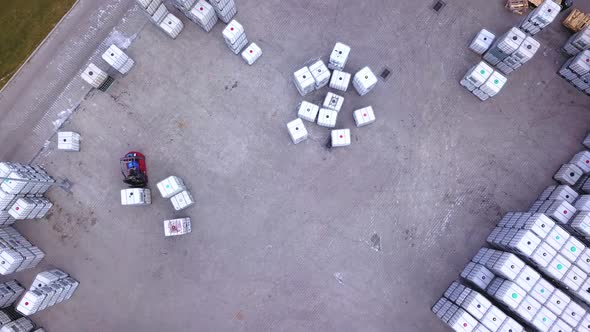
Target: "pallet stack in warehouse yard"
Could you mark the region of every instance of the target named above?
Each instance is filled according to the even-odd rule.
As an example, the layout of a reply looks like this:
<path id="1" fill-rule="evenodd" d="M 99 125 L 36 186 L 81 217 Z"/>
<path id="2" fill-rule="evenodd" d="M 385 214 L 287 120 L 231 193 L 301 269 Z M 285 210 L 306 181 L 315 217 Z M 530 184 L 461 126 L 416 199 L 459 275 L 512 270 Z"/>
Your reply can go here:
<path id="1" fill-rule="evenodd" d="M 548 186 L 533 204 L 528 212 L 509 212 L 500 221 L 486 240 L 492 248 L 481 248 L 460 275 L 468 286 L 454 281 L 432 308 L 433 312 L 456 331 L 522 331 L 531 329 L 535 331 L 590 331 L 590 247 L 590 153 L 586 149 L 576 154 L 556 172 L 553 179 L 561 184 Z M 590 148 L 590 135 L 584 141 L 585 147 Z"/>
<path id="2" fill-rule="evenodd" d="M 496 331 L 508 331 L 519 332 L 523 330 L 521 326 L 499 308 L 491 303 L 486 297 L 471 288 L 462 285 L 457 282 L 453 282 L 445 292 L 443 296 L 436 302 L 432 309 L 435 314 L 448 325 L 456 331 L 475 331 L 479 332 Z"/>
<path id="3" fill-rule="evenodd" d="M 330 81 L 330 85 L 329 83 L 330 88 L 344 92 L 346 92 L 348 88 L 351 79 L 351 75 L 352 74 L 335 69 L 334 68 Z"/>
<path id="4" fill-rule="evenodd" d="M 527 15 L 521 22 L 519 27 L 525 32 L 531 35 L 535 35 L 541 31 L 551 23 L 553 22 L 561 10 L 561 6 L 555 2 L 551 0 L 545 0 L 536 8 Z"/>
<path id="5" fill-rule="evenodd" d="M 183 23 L 179 18 L 172 14 L 164 4 L 162 0 L 136 0 L 139 5 L 145 12 L 149 16 L 151 21 L 170 37 L 174 39 L 178 36 L 184 27 Z M 188 1 L 176 0 L 175 5 L 179 2 L 183 3 Z"/>
<path id="6" fill-rule="evenodd" d="M 102 54 L 102 59 L 106 62 L 112 67 L 122 74 L 127 74 L 135 64 L 134 60 L 131 58 L 117 46 L 113 44 Z"/>
<path id="7" fill-rule="evenodd" d="M 174 39 L 179 35 L 184 27 L 184 25 L 180 19 L 174 15 L 169 12 L 159 24 L 159 27 L 169 36 Z"/>
<path id="8" fill-rule="evenodd" d="M 472 41 L 469 47 L 470 49 L 480 55 L 483 55 L 490 47 L 493 43 L 496 37 L 493 33 L 485 29 L 481 29 L 476 36 Z"/>
<path id="9" fill-rule="evenodd" d="M 234 0 L 211 0 L 207 2 L 203 0 L 174 0 L 173 2 L 174 6 L 184 13 L 187 17 L 200 26 L 207 32 L 211 30 L 219 18 L 219 19 L 225 23 L 229 23 L 237 13 L 237 8 Z"/>
<path id="10" fill-rule="evenodd" d="M 483 61 L 470 69 L 459 83 L 483 101 L 496 95 L 503 87 L 508 79 L 503 75 L 511 73 L 533 58 L 541 45 L 534 39 L 517 28 L 512 28 L 497 39 L 494 34 L 484 29 L 480 31 L 470 45 L 471 50 L 479 54 L 483 54 L 483 58 L 487 63 Z M 492 70 L 494 65 L 499 71 Z"/>
<path id="11" fill-rule="evenodd" d="M 353 86 L 356 90 L 359 95 L 363 96 L 369 92 L 374 88 L 377 83 L 377 78 L 374 74 L 369 67 L 364 67 L 355 74 L 353 80 Z"/>
<path id="12" fill-rule="evenodd" d="M 68 131 L 59 131 L 57 134 L 57 146 L 58 150 L 79 152 L 80 150 L 81 135 L 79 133 Z"/>
<path id="13" fill-rule="evenodd" d="M 40 332 L 38 331 L 44 332 L 43 328 L 36 329 L 33 331 L 34 327 L 34 323 L 29 319 L 25 317 L 15 318 L 14 320 L 8 315 L 6 315 L 6 323 L 0 328 L 0 332 L 12 332 L 16 331 L 21 332 L 27 332 L 31 331 L 35 332 Z"/>
<path id="14" fill-rule="evenodd" d="M 564 53 L 570 56 L 570 57 L 562 66 L 558 72 L 559 75 L 579 90 L 590 96 L 590 26 L 586 26 L 570 37 L 563 47 L 562 49 Z"/>
<path id="15" fill-rule="evenodd" d="M 233 17 L 237 14 L 237 8 L 234 0 L 209 0 L 215 11 L 220 20 L 227 24 L 231 21 Z"/>
<path id="16" fill-rule="evenodd" d="M 176 176 L 169 176 L 157 184 L 157 187 L 160 193 L 163 198 L 169 198 L 175 210 L 178 211 L 185 209 L 191 206 L 195 203 L 194 199 L 192 195 L 188 190 L 182 179 Z"/>
<path id="17" fill-rule="evenodd" d="M 43 328 L 35 326 L 35 325 L 31 319 L 27 317 L 23 317 L 21 314 L 10 307 L 3 307 L 3 309 L 0 309 L 0 332 L 46 332 Z"/>
<path id="18" fill-rule="evenodd" d="M 13 224 L 16 220 L 37 219 L 45 217 L 53 205 L 44 195 L 56 181 L 39 165 L 26 165 L 18 163 L 0 162 L 0 177 L 3 181 L 0 186 L 0 274 L 5 275 L 31 268 L 36 267 L 45 255 L 38 247 L 34 246 L 15 229 L 9 225 Z"/>
<path id="19" fill-rule="evenodd" d="M 585 50 L 590 49 L 590 26 L 588 26 L 573 35 L 567 40 L 566 44 L 562 48 L 564 52 L 571 56 L 574 56 L 581 52 Z"/>
<path id="20" fill-rule="evenodd" d="M 16 310 L 23 315 L 28 316 L 52 306 L 58 304 L 71 298 L 79 285 L 78 281 L 71 277 L 66 273 L 58 269 L 52 269 L 37 274 L 30 288 L 22 297 L 16 306 Z"/>
<path id="21" fill-rule="evenodd" d="M 469 48 L 483 57 L 486 62 L 482 61 L 477 65 L 471 67 L 459 83 L 480 99 L 484 101 L 496 95 L 503 87 L 507 80 L 505 76 L 511 73 L 533 58 L 540 48 L 540 43 L 532 37 L 552 22 L 562 7 L 551 0 L 546 0 L 534 10 L 525 17 L 518 27 L 514 27 L 499 37 L 483 28 L 470 43 Z M 496 67 L 500 72 L 492 70 L 492 66 Z"/>
<path id="22" fill-rule="evenodd" d="M 237 8 L 234 0 L 211 0 L 208 2 L 204 0 L 173 0 L 174 5 L 180 10 L 191 20 L 207 32 L 211 31 L 219 19 L 227 24 L 222 33 L 225 43 L 232 51 L 236 55 L 241 53 L 242 58 L 250 65 L 254 64 L 258 58 L 262 55 L 262 50 L 256 43 L 252 43 L 245 49 L 248 42 L 244 28 L 238 21 L 232 20 L 237 13 Z M 137 0 L 140 1 L 150 1 L 148 0 Z"/>
<path id="23" fill-rule="evenodd" d="M 300 95 L 304 96 L 327 85 L 331 88 L 341 92 L 328 92 L 324 98 L 322 107 L 307 101 L 302 101 L 297 108 L 297 114 L 298 118 L 287 123 L 287 128 L 293 143 L 297 144 L 307 139 L 309 135 L 303 120 L 311 122 L 317 122 L 318 126 L 329 128 L 335 128 L 345 100 L 344 96 L 337 94 L 347 91 L 352 77 L 352 85 L 360 96 L 364 96 L 372 90 L 377 84 L 377 78 L 368 66 L 357 71 L 354 76 L 344 71 L 351 49 L 348 45 L 337 42 L 330 54 L 328 66 L 320 59 L 313 61 L 309 66 L 305 66 L 295 71 L 293 75 L 293 82 Z M 351 131 L 347 128 L 330 130 L 330 147 L 343 147 L 351 144 Z M 375 121 L 375 116 L 372 106 L 367 106 L 352 112 L 357 127 L 367 126 Z M 329 69 L 333 69 L 332 74 Z"/>
<path id="24" fill-rule="evenodd" d="M 495 66 L 505 74 L 509 74 L 520 67 L 531 59 L 540 48 L 540 43 L 530 36 L 526 36 L 525 33 L 516 28 L 511 28 L 507 33 L 496 39 L 490 48 L 485 54 L 483 58 L 491 64 Z"/>
<path id="25" fill-rule="evenodd" d="M 0 227 L 12 224 L 17 220 L 44 218 L 53 205 L 44 195 L 56 181 L 41 167 L 37 165 L 27 165 L 18 163 L 0 162 L 0 177 L 3 181 L 0 185 Z"/>
<path id="26" fill-rule="evenodd" d="M 36 267 L 41 260 L 45 257 L 45 253 L 35 246 L 34 246 L 15 229 L 10 226 L 0 228 L 0 274 L 5 275 Z"/>
<path id="27" fill-rule="evenodd" d="M 125 189 L 122 189 L 120 193 L 121 195 L 121 205 L 126 206 L 143 206 L 151 204 L 151 190 L 147 188 L 129 188 Z"/>
<path id="28" fill-rule="evenodd" d="M 114 79 L 108 75 L 108 74 L 93 63 L 89 63 L 85 70 L 80 74 L 81 78 L 93 87 L 102 91 L 106 91 L 114 81 Z"/>
<path id="29" fill-rule="evenodd" d="M 569 59 L 563 64 L 558 73 L 567 81 L 579 90 L 590 96 L 590 50 L 584 50 Z"/>
<path id="30" fill-rule="evenodd" d="M 241 51 L 241 57 L 250 65 L 254 64 L 262 54 L 262 50 L 255 42 L 246 47 L 248 40 L 245 30 L 241 23 L 234 19 L 230 22 L 227 25 L 222 32 L 223 37 L 226 44 L 234 54 L 238 55 Z"/>
<path id="31" fill-rule="evenodd" d="M 476 96 L 481 100 L 484 101 L 491 97 L 495 96 L 503 87 L 507 81 L 506 77 L 501 74 L 497 71 L 495 71 L 486 63 L 483 61 L 468 70 L 468 71 L 460 82 L 460 84 Z"/>
<path id="32" fill-rule="evenodd" d="M 247 46 L 241 54 L 242 58 L 250 65 L 254 64 L 257 60 L 262 55 L 262 51 L 260 47 L 255 43 L 251 43 L 248 47 Z"/>
<path id="33" fill-rule="evenodd" d="M 190 11 L 191 7 L 192 9 L 197 1 L 198 0 L 173 0 L 172 3 L 174 7 L 183 12 L 185 12 Z"/>
<path id="34" fill-rule="evenodd" d="M 19 297 L 23 294 L 25 290 L 20 283 L 15 280 L 12 280 L 0 283 L 0 308 L 4 309 L 13 305 Z M 0 312 L 0 320 L 2 320 L 3 312 Z"/>
<path id="35" fill-rule="evenodd" d="M 237 20 L 233 19 L 237 13 L 237 8 L 234 0 L 211 0 L 208 2 L 204 0 L 173 0 L 174 6 L 184 13 L 186 17 L 201 27 L 204 31 L 208 32 L 212 30 L 216 23 L 220 20 L 227 24 L 222 33 L 225 43 L 231 50 L 236 55 L 241 53 L 242 58 L 250 65 L 254 64 L 262 54 L 262 49 L 255 43 L 251 43 L 247 48 L 248 42 L 244 28 Z M 137 0 L 140 1 L 150 1 L 148 0 Z"/>
<path id="36" fill-rule="evenodd" d="M 224 29 L 222 33 L 226 44 L 234 54 L 239 54 L 242 49 L 247 45 L 248 41 L 244 27 L 236 20 L 232 20 Z"/>
<path id="37" fill-rule="evenodd" d="M 343 43 L 337 42 L 332 51 L 328 64 L 328 68 L 336 71 L 343 71 L 346 64 L 351 50 L 349 46 Z"/>
<path id="38" fill-rule="evenodd" d="M 507 78 L 498 71 L 493 70 L 492 66 L 482 60 L 481 62 L 470 68 L 460 81 L 460 84 L 470 92 L 482 101 L 484 101 L 498 94 L 507 82 Z M 471 44 L 471 48 L 480 54 L 487 42 L 488 42 L 482 30 Z M 486 41 L 482 41 L 484 37 Z"/>
<path id="39" fill-rule="evenodd" d="M 190 233 L 192 229 L 191 220 L 190 218 L 178 218 L 176 219 L 164 220 L 164 233 L 166 237 L 177 236 L 186 234 Z"/>
<path id="40" fill-rule="evenodd" d="M 187 10 L 183 11 L 186 16 L 205 31 L 207 32 L 211 31 L 217 22 L 218 18 L 212 6 L 204 0 L 199 0 L 201 1 L 196 2 Z"/>
<path id="41" fill-rule="evenodd" d="M 194 198 L 187 188 L 184 182 L 180 177 L 174 176 L 170 176 L 157 183 L 157 187 L 162 197 L 165 198 L 170 199 L 175 211 L 183 210 L 195 204 Z M 185 218 L 180 218 L 164 220 L 164 233 L 166 237 L 182 235 L 190 233 L 192 228 L 191 219 L 187 217 Z"/>

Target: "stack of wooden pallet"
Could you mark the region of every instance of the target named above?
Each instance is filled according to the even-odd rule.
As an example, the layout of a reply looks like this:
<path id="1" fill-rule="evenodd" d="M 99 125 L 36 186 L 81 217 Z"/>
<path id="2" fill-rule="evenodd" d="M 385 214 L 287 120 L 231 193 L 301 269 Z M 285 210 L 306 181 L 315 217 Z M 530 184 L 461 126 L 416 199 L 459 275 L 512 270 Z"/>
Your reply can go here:
<path id="1" fill-rule="evenodd" d="M 507 2 L 505 6 L 507 8 L 514 13 L 519 14 L 517 15 L 522 15 L 525 13 L 529 6 L 528 5 L 528 1 L 526 0 L 507 0 Z"/>
<path id="2" fill-rule="evenodd" d="M 530 6 L 537 7 L 541 5 L 541 3 L 545 0 L 507 0 L 505 7 L 514 13 L 518 14 L 519 15 L 523 15 L 527 10 Z M 554 0 L 552 1 L 558 4 L 561 5 L 562 1 L 563 0 Z"/>
<path id="3" fill-rule="evenodd" d="M 579 31 L 590 24 L 590 14 L 584 13 L 577 9 L 573 9 L 572 11 L 562 23 L 566 27 L 571 30 L 575 32 Z"/>

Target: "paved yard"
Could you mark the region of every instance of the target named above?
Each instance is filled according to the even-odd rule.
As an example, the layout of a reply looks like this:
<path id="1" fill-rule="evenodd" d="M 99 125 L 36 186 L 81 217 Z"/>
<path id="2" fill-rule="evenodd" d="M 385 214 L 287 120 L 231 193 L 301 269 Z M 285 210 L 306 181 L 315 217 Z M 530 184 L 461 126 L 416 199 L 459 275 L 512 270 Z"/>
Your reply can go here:
<path id="1" fill-rule="evenodd" d="M 52 331 L 447 331 L 429 308 L 456 276 L 505 212 L 527 209 L 560 165 L 578 150 L 590 122 L 589 97 L 578 92 L 554 73 L 565 59 L 556 51 L 565 41 L 568 35 L 558 22 L 538 36 L 543 47 L 533 60 L 511 75 L 501 94 L 483 104 L 457 84 L 460 78 L 479 58 L 467 50 L 468 42 L 482 26 L 500 34 L 521 19 L 503 9 L 500 1 L 450 1 L 438 15 L 431 9 L 432 1 L 292 1 L 238 2 L 238 17 L 251 40 L 259 44 L 265 53 L 251 68 L 227 49 L 221 37 L 222 23 L 207 34 L 183 17 L 186 27 L 177 40 L 171 40 L 151 24 L 146 25 L 128 51 L 138 64 L 126 77 L 119 77 L 107 93 L 91 92 L 64 127 L 83 134 L 82 153 L 56 152 L 54 142 L 36 158 L 55 176 L 66 177 L 73 185 L 70 193 L 57 188 L 49 194 L 56 205 L 48 221 L 19 223 L 19 229 L 49 254 L 42 264 L 63 268 L 82 282 L 73 300 L 35 315 L 34 320 Z M 379 72 L 385 67 L 392 69 L 392 77 L 363 98 L 348 90 L 337 127 L 351 128 L 353 144 L 349 148 L 326 149 L 330 130 L 306 123 L 311 139 L 296 146 L 290 142 L 285 123 L 295 118 L 300 97 L 291 81 L 292 72 L 316 57 L 326 58 L 336 40 L 353 47 L 346 70 L 354 72 L 367 65 Z M 174 213 L 171 204 L 155 193 L 151 207 L 133 208 L 119 206 L 119 190 L 123 187 L 117 159 L 131 149 L 146 153 L 151 185 L 171 174 L 183 177 L 198 203 L 183 213 Z M 193 234 L 173 239 L 164 238 L 162 220 L 175 216 L 190 216 L 193 221 Z M 369 127 L 355 129 L 351 111 L 369 104 L 376 110 L 377 122 Z M 304 99 L 319 103 L 329 89 L 325 88 Z M 27 284 L 39 269 L 16 276 Z"/>

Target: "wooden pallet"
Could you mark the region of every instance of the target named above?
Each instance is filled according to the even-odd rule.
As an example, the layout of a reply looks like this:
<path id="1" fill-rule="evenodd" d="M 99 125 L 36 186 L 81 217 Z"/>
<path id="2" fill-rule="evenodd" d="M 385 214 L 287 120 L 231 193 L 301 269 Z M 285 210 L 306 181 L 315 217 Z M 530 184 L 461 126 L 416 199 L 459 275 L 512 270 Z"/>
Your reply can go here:
<path id="1" fill-rule="evenodd" d="M 522 15 L 525 13 L 529 6 L 528 4 L 528 0 L 507 0 L 507 2 L 505 6 L 507 8 L 514 13 L 519 14 L 517 15 Z"/>
<path id="2" fill-rule="evenodd" d="M 572 11 L 566 18 L 562 23 L 566 27 L 571 30 L 575 32 L 579 31 L 585 27 L 590 24 L 590 15 L 584 13 L 577 9 L 573 9 Z"/>

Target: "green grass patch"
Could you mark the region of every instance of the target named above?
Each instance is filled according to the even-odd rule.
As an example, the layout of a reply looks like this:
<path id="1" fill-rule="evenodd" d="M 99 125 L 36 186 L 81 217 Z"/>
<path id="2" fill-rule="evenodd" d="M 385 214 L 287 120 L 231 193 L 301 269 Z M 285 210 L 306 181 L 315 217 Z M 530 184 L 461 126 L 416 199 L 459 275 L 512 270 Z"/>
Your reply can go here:
<path id="1" fill-rule="evenodd" d="M 12 76 L 63 16 L 69 10 L 76 0 L 1 0 L 0 19 L 0 89 L 5 85 Z"/>

